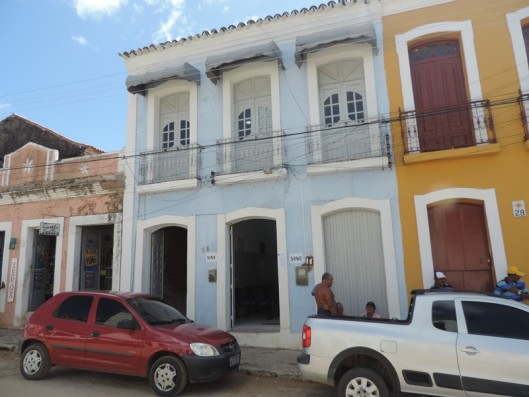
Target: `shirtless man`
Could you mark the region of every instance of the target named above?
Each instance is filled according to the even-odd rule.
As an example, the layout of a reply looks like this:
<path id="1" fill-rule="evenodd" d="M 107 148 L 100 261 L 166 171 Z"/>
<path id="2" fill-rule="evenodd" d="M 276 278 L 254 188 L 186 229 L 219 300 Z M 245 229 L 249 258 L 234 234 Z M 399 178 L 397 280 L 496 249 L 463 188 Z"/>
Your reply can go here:
<path id="1" fill-rule="evenodd" d="M 317 285 L 314 291 L 314 294 L 317 306 L 317 315 L 324 315 L 328 316 L 333 315 L 337 315 L 337 309 L 335 299 L 335 295 L 331 289 L 333 282 L 333 276 L 326 272 L 322 276 L 322 282 Z"/>

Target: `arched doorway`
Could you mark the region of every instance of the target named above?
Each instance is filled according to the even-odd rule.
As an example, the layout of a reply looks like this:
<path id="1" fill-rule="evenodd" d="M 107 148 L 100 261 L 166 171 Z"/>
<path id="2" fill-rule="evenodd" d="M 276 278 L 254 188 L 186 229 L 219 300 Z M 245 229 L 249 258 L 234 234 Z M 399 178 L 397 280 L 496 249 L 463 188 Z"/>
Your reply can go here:
<path id="1" fill-rule="evenodd" d="M 231 228 L 232 264 L 232 327 L 248 327 L 258 330 L 279 330 L 279 299 L 276 222 L 272 220 L 252 219 L 233 224 Z"/>
<path id="2" fill-rule="evenodd" d="M 365 309 L 366 301 L 372 301 L 376 303 L 378 312 L 384 317 L 388 317 L 388 308 L 380 213 L 372 210 L 360 209 L 348 209 L 332 213 L 323 218 L 323 230 L 326 268 L 334 277 L 333 290 L 336 296 L 336 300 L 343 304 L 345 313 L 349 315 L 360 315 Z"/>
<path id="3" fill-rule="evenodd" d="M 482 202 L 447 201 L 439 203 L 428 205 L 428 216 L 434 271 L 441 271 L 446 274 L 450 282 L 455 288 L 481 292 L 492 292 L 494 288 L 493 264 L 484 210 Z"/>

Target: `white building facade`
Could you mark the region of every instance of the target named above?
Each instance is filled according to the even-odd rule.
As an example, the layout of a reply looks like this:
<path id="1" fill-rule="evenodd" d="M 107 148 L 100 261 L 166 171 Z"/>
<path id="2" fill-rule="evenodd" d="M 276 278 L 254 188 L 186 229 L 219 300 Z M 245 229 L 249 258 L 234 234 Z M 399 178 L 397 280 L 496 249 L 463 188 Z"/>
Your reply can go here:
<path id="1" fill-rule="evenodd" d="M 269 17 L 121 54 L 128 70 L 129 107 L 126 154 L 123 160 L 127 176 L 123 213 L 123 243 L 120 288 L 153 293 L 163 298 L 194 320 L 233 332 L 242 345 L 298 348 L 304 317 L 317 311 L 311 292 L 325 271 L 333 274 L 336 299 L 344 304 L 346 314 L 360 314 L 368 300 L 376 301 L 379 313 L 387 317 L 403 317 L 407 304 L 396 180 L 392 157 L 382 40 L 381 3 L 342 1 Z"/>

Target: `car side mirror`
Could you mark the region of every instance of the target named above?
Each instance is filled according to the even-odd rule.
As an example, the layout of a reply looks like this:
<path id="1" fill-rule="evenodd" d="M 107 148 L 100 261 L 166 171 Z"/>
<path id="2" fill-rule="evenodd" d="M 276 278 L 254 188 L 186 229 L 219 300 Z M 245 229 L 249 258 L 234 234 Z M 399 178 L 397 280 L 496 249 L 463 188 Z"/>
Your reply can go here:
<path id="1" fill-rule="evenodd" d="M 125 329 L 134 330 L 138 329 L 138 328 L 133 320 L 129 319 L 122 319 L 124 320 L 120 320 L 117 325 L 117 328 L 121 329 Z"/>

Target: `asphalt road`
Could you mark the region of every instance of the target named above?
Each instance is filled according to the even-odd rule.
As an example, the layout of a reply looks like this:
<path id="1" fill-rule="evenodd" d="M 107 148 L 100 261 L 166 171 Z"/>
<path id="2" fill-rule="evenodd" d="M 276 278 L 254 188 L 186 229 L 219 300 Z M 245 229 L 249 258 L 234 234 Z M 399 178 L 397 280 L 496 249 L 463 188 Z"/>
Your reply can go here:
<path id="1" fill-rule="evenodd" d="M 115 397 L 156 396 L 151 390 L 146 379 L 77 370 L 66 368 L 52 368 L 48 377 L 38 381 L 27 381 L 19 374 L 19 361 L 17 352 L 0 351 L 0 395 L 16 397 L 54 397 L 58 396 L 89 397 Z M 215 382 L 202 384 L 188 384 L 181 396 L 195 396 L 268 397 L 272 396 L 305 397 L 333 397 L 337 394 L 333 387 L 306 382 L 279 378 L 259 377 L 237 373 L 228 376 Z"/>

